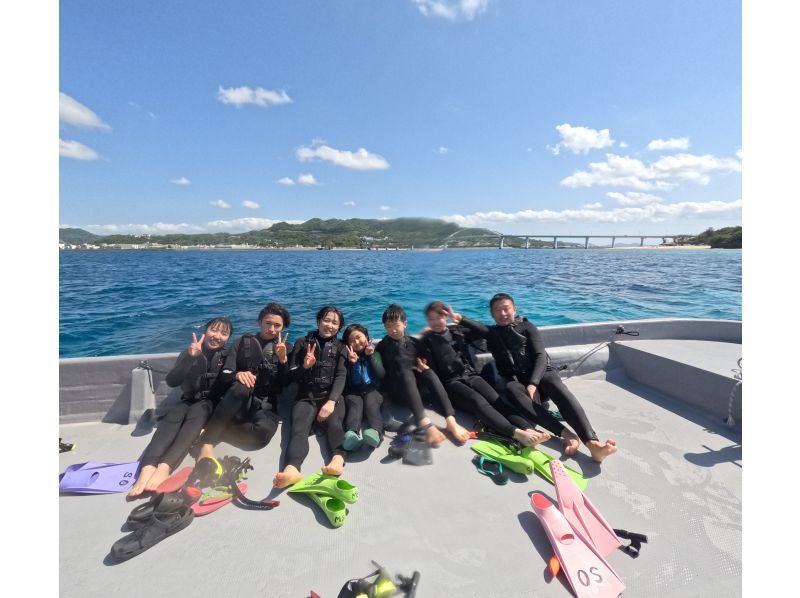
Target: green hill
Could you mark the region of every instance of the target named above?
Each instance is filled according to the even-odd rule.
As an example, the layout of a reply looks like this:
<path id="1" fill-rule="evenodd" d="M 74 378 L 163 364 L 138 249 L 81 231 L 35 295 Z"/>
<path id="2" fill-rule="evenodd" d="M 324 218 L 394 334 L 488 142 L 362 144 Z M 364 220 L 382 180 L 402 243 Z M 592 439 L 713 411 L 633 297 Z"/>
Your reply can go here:
<path id="1" fill-rule="evenodd" d="M 79 228 L 71 228 L 67 227 L 59 229 L 59 241 L 61 242 L 73 244 L 92 243 L 99 241 L 102 237 Z"/>
<path id="2" fill-rule="evenodd" d="M 715 230 L 710 228 L 696 236 L 686 238 L 682 240 L 684 244 L 697 245 L 709 245 L 713 248 L 742 248 L 742 226 L 726 227 Z"/>

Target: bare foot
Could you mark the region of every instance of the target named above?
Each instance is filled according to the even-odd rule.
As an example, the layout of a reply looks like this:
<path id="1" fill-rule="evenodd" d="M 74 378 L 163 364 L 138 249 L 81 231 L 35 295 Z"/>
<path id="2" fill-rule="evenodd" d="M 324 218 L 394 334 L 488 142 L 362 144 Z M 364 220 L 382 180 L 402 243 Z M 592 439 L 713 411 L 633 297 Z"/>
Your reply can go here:
<path id="1" fill-rule="evenodd" d="M 134 484 L 128 492 L 128 497 L 136 497 L 141 495 L 145 490 L 146 485 L 151 476 L 155 473 L 156 467 L 152 465 L 147 465 L 142 468 L 139 476 Z"/>
<path id="2" fill-rule="evenodd" d="M 339 455 L 334 455 L 330 462 L 326 465 L 321 468 L 321 471 L 326 474 L 336 476 L 340 476 L 343 472 L 345 462 L 343 456 Z"/>
<path id="3" fill-rule="evenodd" d="M 160 463 L 153 474 L 149 479 L 145 485 L 145 490 L 151 491 L 155 491 L 160 484 L 170 476 L 171 470 L 168 464 Z"/>
<path id="4" fill-rule="evenodd" d="M 276 474 L 273 479 L 273 487 L 278 488 L 285 488 L 296 483 L 302 479 L 302 475 L 298 469 L 291 465 L 287 465 L 282 472 Z"/>
<path id="5" fill-rule="evenodd" d="M 470 438 L 470 432 L 456 422 L 455 417 L 448 417 L 446 421 L 446 430 L 454 437 L 457 442 L 462 444 Z"/>
<path id="6" fill-rule="evenodd" d="M 517 429 L 512 436 L 524 446 L 532 447 L 539 443 L 549 439 L 550 437 L 549 433 L 530 429 L 523 430 L 521 429 Z"/>
<path id="7" fill-rule="evenodd" d="M 565 454 L 570 455 L 574 455 L 578 450 L 580 446 L 580 438 L 573 432 L 566 428 L 562 431 L 561 437 L 565 444 Z"/>
<path id="8" fill-rule="evenodd" d="M 202 444 L 199 451 L 198 455 L 197 460 L 204 458 L 214 458 L 214 444 Z"/>
<path id="9" fill-rule="evenodd" d="M 426 439 L 428 443 L 431 447 L 438 447 L 446 438 L 439 428 L 432 424 L 426 431 Z"/>
<path id="10" fill-rule="evenodd" d="M 605 444 L 601 444 L 598 440 L 593 440 L 586 443 L 586 445 L 589 449 L 593 460 L 599 463 L 603 461 L 608 456 L 618 451 L 615 439 L 608 439 Z"/>

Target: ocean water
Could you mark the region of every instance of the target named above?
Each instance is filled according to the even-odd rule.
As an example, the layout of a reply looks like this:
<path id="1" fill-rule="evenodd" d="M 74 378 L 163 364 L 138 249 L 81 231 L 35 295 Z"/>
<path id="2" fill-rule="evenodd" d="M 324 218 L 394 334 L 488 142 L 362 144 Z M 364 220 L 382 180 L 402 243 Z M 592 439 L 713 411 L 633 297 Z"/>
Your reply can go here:
<path id="1" fill-rule="evenodd" d="M 256 314 L 268 301 L 278 301 L 288 308 L 291 315 L 290 342 L 315 328 L 315 312 L 327 303 L 339 306 L 347 323 L 359 322 L 367 326 L 375 339 L 384 335 L 380 316 L 387 305 L 395 301 L 407 309 L 410 333 L 424 327 L 423 307 L 431 300 L 441 299 L 468 317 L 491 323 L 487 302 L 494 293 L 504 291 L 514 297 L 518 311 L 539 325 L 666 317 L 741 319 L 741 250 L 507 250 L 489 249 L 438 252 L 380 251 L 64 251 L 60 252 L 60 357 L 71 357 L 182 351 L 210 317 L 224 314 L 234 322 L 234 335 L 257 331 Z"/>

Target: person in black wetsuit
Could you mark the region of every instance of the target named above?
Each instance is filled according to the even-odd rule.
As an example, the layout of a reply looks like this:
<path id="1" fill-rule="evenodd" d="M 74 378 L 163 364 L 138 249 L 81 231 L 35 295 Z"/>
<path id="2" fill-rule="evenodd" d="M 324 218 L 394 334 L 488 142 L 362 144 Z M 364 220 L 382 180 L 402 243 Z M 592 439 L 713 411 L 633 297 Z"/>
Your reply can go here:
<path id="1" fill-rule="evenodd" d="M 180 353 L 173 367 L 166 375 L 166 384 L 171 387 L 181 387 L 183 392 L 181 400 L 167 412 L 156 429 L 140 460 L 140 471 L 137 479 L 127 495 L 134 498 L 146 491 L 154 491 L 183 460 L 188 453 L 191 445 L 212 413 L 214 402 L 225 390 L 219 375 L 227 355 L 225 345 L 234 330 L 229 318 L 217 317 L 208 322 L 199 340 L 193 332 L 192 342 L 187 349 Z"/>
<path id="2" fill-rule="evenodd" d="M 342 312 L 334 306 L 325 306 L 317 314 L 318 329 L 296 342 L 290 358 L 290 376 L 298 382 L 297 396 L 292 411 L 292 424 L 291 435 L 287 449 L 284 469 L 273 477 L 273 486 L 277 488 L 287 487 L 302 479 L 301 466 L 309 451 L 308 438 L 315 420 L 325 425 L 329 447 L 332 454 L 331 461 L 321 468 L 324 474 L 341 475 L 345 462 L 345 452 L 342 445 L 344 436 L 343 423 L 345 412 L 343 393 L 347 375 L 345 350 L 341 341 L 337 339 L 337 334 L 344 322 Z"/>
<path id="3" fill-rule="evenodd" d="M 244 450 L 256 450 L 268 445 L 278 428 L 277 398 L 288 379 L 288 355 L 292 345 L 287 343 L 288 335 L 282 336 L 281 332 L 290 325 L 290 313 L 279 303 L 268 303 L 258 314 L 259 331 L 257 335 L 246 334 L 238 339 L 229 353 L 219 379 L 230 387 L 216 407 L 200 439 L 199 458 L 214 458 L 214 448 L 221 440 Z"/>
<path id="4" fill-rule="evenodd" d="M 410 408 L 419 427 L 425 430 L 428 443 L 432 446 L 438 446 L 446 438 L 439 428 L 433 425 L 426 413 L 417 384 L 418 379 L 427 385 L 434 399 L 446 420 L 446 430 L 461 444 L 469 438 L 469 432 L 457 423 L 453 407 L 441 382 L 428 364 L 429 358 L 424 343 L 419 339 L 406 335 L 407 317 L 402 307 L 393 303 L 384 312 L 382 319 L 387 334 L 378 344 L 376 348 L 385 369 L 385 378 L 381 386 L 392 400 L 402 402 Z"/>
<path id="5" fill-rule="evenodd" d="M 347 379 L 344 393 L 346 406 L 344 448 L 348 451 L 357 450 L 364 443 L 372 447 L 377 447 L 383 439 L 383 422 L 381 411 L 383 396 L 377 387 L 377 383 L 386 374 L 379 355 L 370 341 L 367 328 L 359 324 L 352 324 L 345 329 L 342 337 L 347 357 Z M 364 413 L 369 427 L 363 428 L 363 439 L 360 433 Z"/>
<path id="6" fill-rule="evenodd" d="M 480 376 L 473 366 L 468 345 L 482 336 L 473 322 L 457 313 L 440 301 L 433 301 L 424 309 L 428 326 L 422 337 L 430 356 L 430 366 L 437 374 L 454 405 L 470 413 L 495 432 L 515 439 L 525 446 L 532 446 L 550 438 L 549 434 L 536 431 L 532 422 L 538 422 L 539 418 L 528 400 L 515 402 L 516 411 L 509 408 L 490 384 Z M 447 319 L 451 318 L 454 323 L 448 327 Z"/>
<path id="7" fill-rule="evenodd" d="M 475 328 L 487 338 L 487 345 L 493 356 L 499 373 L 507 382 L 506 391 L 520 400 L 539 402 L 540 398 L 552 400 L 567 423 L 573 428 L 580 440 L 589 450 L 594 461 L 599 462 L 617 451 L 616 440 L 610 439 L 601 444 L 585 413 L 577 399 L 562 382 L 557 372 L 551 365 L 540 333 L 533 323 L 524 318 L 518 317 L 513 299 L 505 293 L 497 293 L 490 301 L 490 310 L 496 325 L 487 328 L 481 324 Z M 579 442 L 543 421 L 542 425 L 563 438 L 567 444 L 565 453 L 573 454 L 579 449 Z"/>

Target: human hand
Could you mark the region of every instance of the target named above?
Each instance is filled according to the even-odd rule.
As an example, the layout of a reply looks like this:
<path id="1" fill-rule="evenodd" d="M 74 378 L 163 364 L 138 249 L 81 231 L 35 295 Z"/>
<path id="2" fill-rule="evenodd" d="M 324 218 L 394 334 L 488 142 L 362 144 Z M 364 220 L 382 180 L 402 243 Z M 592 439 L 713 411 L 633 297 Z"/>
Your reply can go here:
<path id="1" fill-rule="evenodd" d="M 315 348 L 315 342 L 310 342 L 307 346 L 307 351 L 304 357 L 303 366 L 304 369 L 309 369 L 313 367 L 316 362 L 316 358 L 314 354 Z"/>
<path id="2" fill-rule="evenodd" d="M 420 373 L 422 373 L 431 368 L 427 365 L 427 363 L 426 359 L 418 357 L 416 359 L 416 365 L 415 369 Z"/>
<path id="3" fill-rule="evenodd" d="M 364 352 L 366 356 L 371 356 L 375 351 L 375 347 L 372 343 L 372 341 L 368 341 L 368 343 L 365 348 Z"/>
<path id="4" fill-rule="evenodd" d="M 237 372 L 235 376 L 236 380 L 246 387 L 251 389 L 254 388 L 256 380 L 256 376 L 248 371 L 240 371 L 242 372 Z"/>
<path id="5" fill-rule="evenodd" d="M 332 400 L 327 400 L 323 405 L 318 413 L 317 418 L 318 422 L 324 422 L 333 413 L 336 403 Z"/>
<path id="6" fill-rule="evenodd" d="M 461 314 L 454 311 L 452 307 L 448 305 L 446 314 L 455 324 L 459 324 L 463 318 Z"/>
<path id="7" fill-rule="evenodd" d="M 285 364 L 287 361 L 287 349 L 286 342 L 288 338 L 288 331 L 282 339 L 279 331 L 276 339 L 275 348 L 275 353 L 278 359 L 281 364 Z"/>
<path id="8" fill-rule="evenodd" d="M 202 344 L 206 335 L 204 333 L 198 341 L 195 333 L 193 331 L 192 336 L 192 342 L 188 349 L 189 356 L 196 357 L 202 353 Z"/>
<path id="9" fill-rule="evenodd" d="M 358 360 L 358 356 L 356 352 L 352 349 L 350 345 L 345 345 L 346 355 L 347 353 L 347 359 L 351 364 L 355 364 Z"/>
<path id="10" fill-rule="evenodd" d="M 530 384 L 528 385 L 527 385 L 526 389 L 531 399 L 537 402 L 539 402 L 536 398 L 536 397 L 538 390 L 536 386 L 537 385 Z"/>

